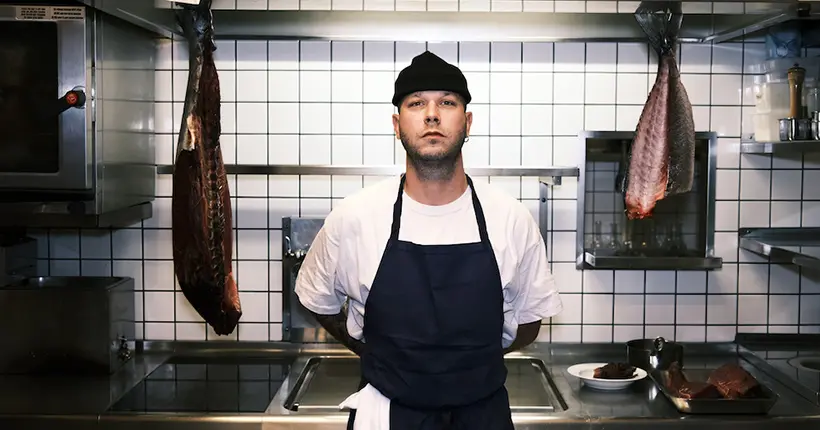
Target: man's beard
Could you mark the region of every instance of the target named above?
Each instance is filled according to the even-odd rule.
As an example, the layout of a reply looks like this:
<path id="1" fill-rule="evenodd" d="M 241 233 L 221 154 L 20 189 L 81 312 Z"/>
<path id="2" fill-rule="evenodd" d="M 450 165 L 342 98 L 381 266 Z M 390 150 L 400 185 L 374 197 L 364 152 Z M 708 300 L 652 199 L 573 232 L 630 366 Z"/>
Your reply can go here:
<path id="1" fill-rule="evenodd" d="M 435 181 L 448 180 L 452 178 L 454 173 L 456 164 L 466 138 L 466 125 L 463 130 L 456 136 L 456 140 L 454 145 L 443 152 L 432 154 L 421 154 L 418 149 L 411 146 L 405 133 L 400 131 L 400 138 L 403 146 L 406 151 L 407 159 L 411 164 L 416 172 L 419 179 L 423 181 Z"/>

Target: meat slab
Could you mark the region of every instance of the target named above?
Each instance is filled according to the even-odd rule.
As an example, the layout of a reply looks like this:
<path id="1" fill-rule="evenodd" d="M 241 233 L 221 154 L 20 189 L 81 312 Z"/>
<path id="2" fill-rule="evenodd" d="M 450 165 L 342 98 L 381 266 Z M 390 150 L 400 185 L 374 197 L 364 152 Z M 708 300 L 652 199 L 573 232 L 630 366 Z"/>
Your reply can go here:
<path id="1" fill-rule="evenodd" d="M 748 372 L 740 366 L 736 364 L 726 364 L 714 370 L 708 379 L 708 382 L 716 387 L 719 392 L 726 398 L 733 399 L 741 398 L 756 394 L 756 390 L 759 386 L 757 380 Z"/>
<path id="2" fill-rule="evenodd" d="M 682 83 L 676 61 L 676 39 L 682 20 L 679 2 L 642 2 L 636 13 L 636 19 L 648 37 L 650 45 L 657 54 L 658 66 L 656 78 L 639 119 L 634 140 L 631 145 L 627 170 L 624 202 L 628 219 L 642 219 L 651 216 L 657 202 L 669 196 L 689 192 L 692 188 L 694 176 L 695 134 L 692 108 L 686 91 Z"/>
<path id="3" fill-rule="evenodd" d="M 237 285 L 232 272 L 232 213 L 229 188 L 221 151 L 220 140 L 221 129 L 219 76 L 214 63 L 214 51 L 211 0 L 202 0 L 198 6 L 183 4 L 176 11 L 178 21 L 188 41 L 189 57 L 189 70 L 186 94 L 177 146 L 173 176 L 172 227 L 174 272 L 183 294 L 195 310 L 218 335 L 228 335 L 234 331 L 242 314 Z"/>

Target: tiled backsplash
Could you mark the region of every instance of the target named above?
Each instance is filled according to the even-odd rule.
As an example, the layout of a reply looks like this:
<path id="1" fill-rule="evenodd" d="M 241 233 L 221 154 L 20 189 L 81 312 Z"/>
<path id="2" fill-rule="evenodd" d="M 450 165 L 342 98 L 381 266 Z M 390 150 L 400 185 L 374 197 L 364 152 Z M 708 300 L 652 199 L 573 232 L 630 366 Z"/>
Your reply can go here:
<path id="1" fill-rule="evenodd" d="M 579 130 L 634 130 L 656 71 L 656 58 L 643 43 L 426 43 L 291 41 L 219 41 L 216 53 L 223 94 L 223 153 L 228 164 L 403 164 L 403 150 L 392 134 L 390 99 L 396 74 L 426 48 L 463 68 L 473 95 L 474 126 L 464 154 L 467 165 L 578 165 Z M 566 310 L 545 324 L 541 339 L 557 342 L 622 341 L 633 338 L 660 335 L 687 341 L 732 339 L 736 331 L 808 332 L 820 327 L 820 281 L 803 276 L 794 267 L 774 265 L 737 248 L 737 226 L 820 226 L 819 192 L 806 184 L 820 182 L 820 170 L 801 170 L 810 160 L 739 155 L 737 145 L 742 134 L 751 132 L 752 97 L 743 91 L 747 67 L 763 60 L 763 44 L 728 43 L 719 45 L 682 45 L 679 66 L 692 103 L 697 130 L 718 132 L 716 250 L 726 264 L 718 271 L 579 271 L 575 269 L 576 179 L 568 178 L 553 190 L 549 205 L 548 250 Z M 198 318 L 175 285 L 171 257 L 170 209 L 171 176 L 159 176 L 154 216 L 140 226 L 109 232 L 51 230 L 40 235 L 41 270 L 52 275 L 122 275 L 136 278 L 139 336 L 148 339 L 279 340 L 282 334 L 281 217 L 292 215 L 325 215 L 337 200 L 378 178 L 346 177 L 242 176 L 230 178 L 235 218 L 235 266 L 244 315 L 236 333 L 219 338 Z M 172 164 L 187 75 L 185 44 L 166 42 L 159 46 L 156 80 L 157 164 Z M 534 178 L 491 178 L 537 212 L 538 187 Z"/>

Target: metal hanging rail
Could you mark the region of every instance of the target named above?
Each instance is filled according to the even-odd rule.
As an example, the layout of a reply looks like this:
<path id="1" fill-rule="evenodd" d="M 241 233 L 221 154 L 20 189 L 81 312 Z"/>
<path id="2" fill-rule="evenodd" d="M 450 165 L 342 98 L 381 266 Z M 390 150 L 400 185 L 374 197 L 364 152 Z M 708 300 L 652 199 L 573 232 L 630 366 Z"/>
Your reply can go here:
<path id="1" fill-rule="evenodd" d="M 401 165 L 243 165 L 229 164 L 225 166 L 227 174 L 250 175 L 348 175 L 381 176 L 401 174 L 405 171 L 405 166 Z M 467 173 L 474 176 L 517 176 L 538 177 L 541 182 L 550 185 L 560 185 L 562 177 L 578 177 L 580 173 L 579 167 L 464 167 Z M 173 174 L 173 165 L 157 165 L 157 174 Z"/>

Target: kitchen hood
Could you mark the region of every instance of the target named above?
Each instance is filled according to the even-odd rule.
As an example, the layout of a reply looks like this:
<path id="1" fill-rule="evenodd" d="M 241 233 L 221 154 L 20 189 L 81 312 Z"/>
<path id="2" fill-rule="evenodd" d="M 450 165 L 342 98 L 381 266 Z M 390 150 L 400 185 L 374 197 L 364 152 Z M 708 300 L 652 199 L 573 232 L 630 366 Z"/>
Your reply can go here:
<path id="1" fill-rule="evenodd" d="M 218 27 L 215 38 L 230 39 L 374 40 L 405 41 L 543 41 L 548 42 L 571 41 L 587 42 L 604 41 L 646 41 L 645 35 L 635 21 L 633 10 L 624 10 L 622 3 L 638 4 L 638 2 L 607 2 L 620 9 L 611 13 L 590 9 L 589 2 L 563 2 L 576 3 L 585 11 L 574 12 L 452 11 L 312 10 L 213 9 L 214 22 Z M 820 2 L 770 0 L 761 2 L 716 1 L 710 2 L 683 2 L 684 19 L 680 37 L 682 43 L 717 43 L 738 40 L 784 22 L 815 21 L 820 17 Z M 173 13 L 174 3 L 164 0 L 145 1 L 123 0 L 80 0 L 85 4 L 131 22 L 165 37 L 181 35 Z M 452 5 L 457 6 L 460 2 L 453 0 Z"/>

